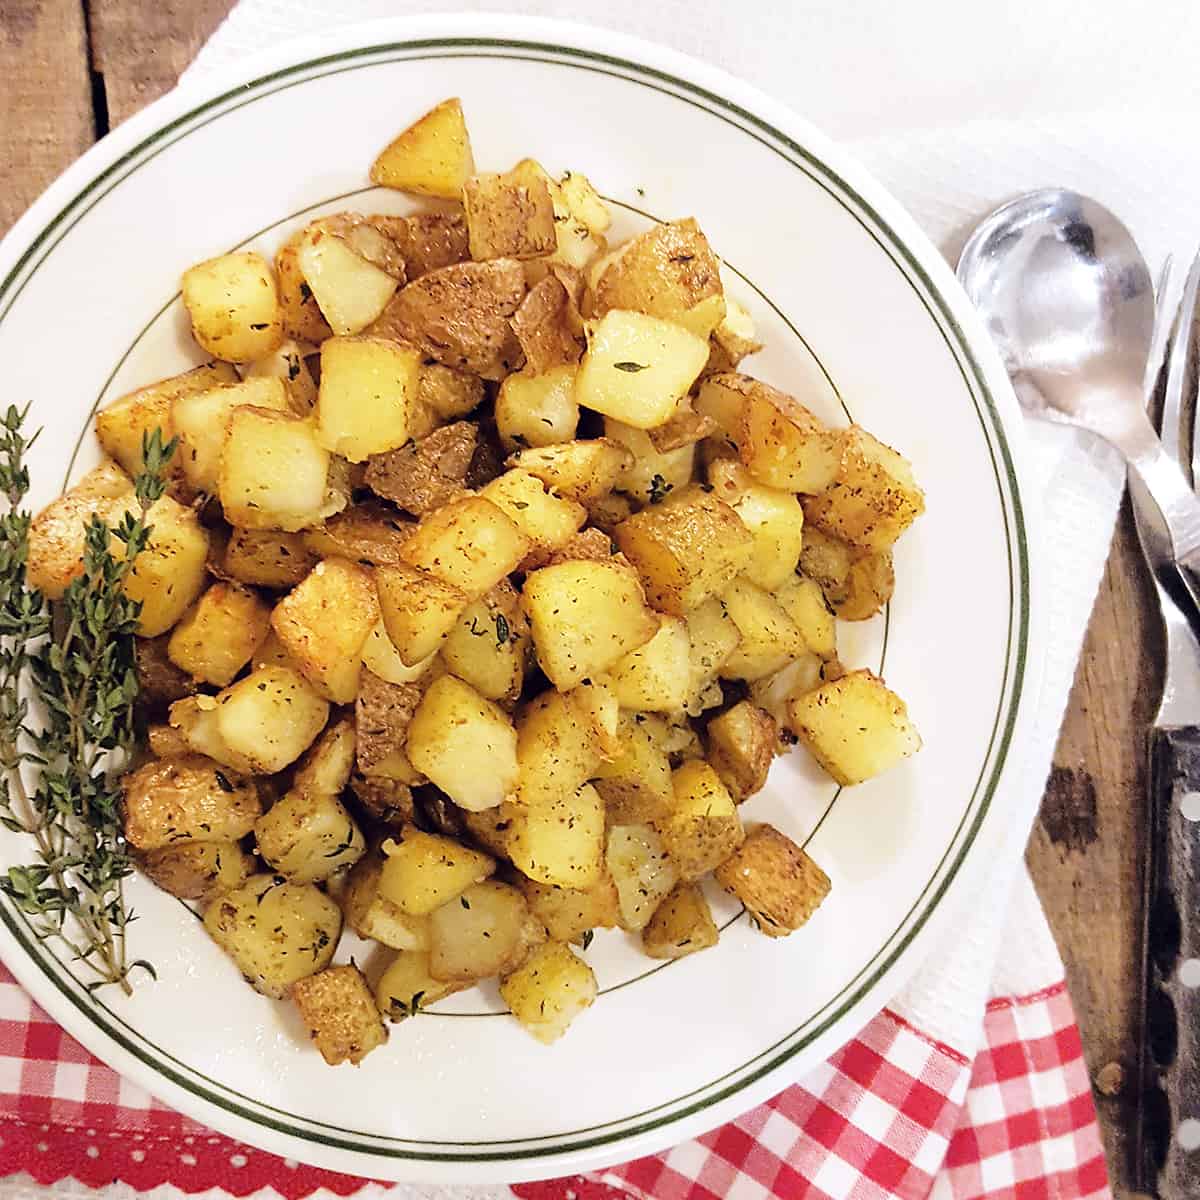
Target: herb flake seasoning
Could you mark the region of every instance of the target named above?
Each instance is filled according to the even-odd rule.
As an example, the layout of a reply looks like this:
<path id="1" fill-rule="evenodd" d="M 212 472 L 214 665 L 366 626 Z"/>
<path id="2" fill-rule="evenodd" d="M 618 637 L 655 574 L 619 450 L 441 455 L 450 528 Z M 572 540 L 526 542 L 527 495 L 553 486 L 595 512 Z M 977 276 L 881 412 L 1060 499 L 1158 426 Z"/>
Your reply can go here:
<path id="1" fill-rule="evenodd" d="M 642 364 L 631 361 L 622 361 L 614 363 L 615 369 L 628 373 L 638 373 L 648 368 L 649 364 Z"/>
<path id="2" fill-rule="evenodd" d="M 510 640 L 516 640 L 514 635 L 511 634 L 509 625 L 503 614 L 497 613 L 494 617 L 498 648 L 503 646 Z"/>
<path id="3" fill-rule="evenodd" d="M 654 505 L 661 502 L 669 492 L 673 490 L 674 485 L 666 480 L 662 475 L 656 473 L 651 480 L 649 488 L 649 502 Z"/>

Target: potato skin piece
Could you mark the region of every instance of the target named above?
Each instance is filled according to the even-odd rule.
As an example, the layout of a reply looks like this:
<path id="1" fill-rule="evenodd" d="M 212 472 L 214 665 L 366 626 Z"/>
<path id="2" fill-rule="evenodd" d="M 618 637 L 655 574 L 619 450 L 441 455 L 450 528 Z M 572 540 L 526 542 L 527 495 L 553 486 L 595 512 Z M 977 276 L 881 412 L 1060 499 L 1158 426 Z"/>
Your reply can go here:
<path id="1" fill-rule="evenodd" d="M 357 1066 L 369 1052 L 387 1041 L 388 1032 L 376 1007 L 373 995 L 362 974 L 354 964 L 327 968 L 292 985 L 291 995 L 314 1042 L 327 1064 L 334 1066 L 347 1061 Z"/>
<path id="2" fill-rule="evenodd" d="M 365 483 L 374 492 L 415 516 L 421 516 L 464 493 L 466 478 L 478 445 L 478 427 L 469 422 L 461 421 L 440 428 L 415 442 L 381 454 L 373 455 L 367 460 Z"/>
<path id="3" fill-rule="evenodd" d="M 801 848 L 770 824 L 762 824 L 751 829 L 742 845 L 714 871 L 714 877 L 721 886 L 744 905 L 763 933 L 770 937 L 783 937 L 805 924 L 828 894 L 831 886 L 828 876 Z"/>
<path id="4" fill-rule="evenodd" d="M 720 936 L 707 901 L 698 885 L 681 882 L 662 900 L 642 932 L 642 948 L 647 957 L 659 959 L 677 959 L 716 945 Z"/>
<path id="5" fill-rule="evenodd" d="M 434 270 L 461 262 L 468 258 L 468 237 L 465 221 L 461 213 L 426 212 L 403 217 L 388 215 L 374 215 L 367 219 L 395 242 L 405 263 L 407 278 L 411 281 Z"/>
<path id="6" fill-rule="evenodd" d="M 254 873 L 256 861 L 235 841 L 189 841 L 161 847 L 144 855 L 140 860 L 141 869 L 159 887 L 178 898 L 188 900 L 207 900 L 221 892 L 239 887 Z"/>
<path id="7" fill-rule="evenodd" d="M 124 777 L 123 783 L 125 837 L 134 848 L 147 852 L 188 840 L 238 840 L 250 832 L 262 809 L 254 783 L 204 757 L 196 755 L 175 759 L 153 759 Z"/>
<path id="8" fill-rule="evenodd" d="M 167 654 L 168 635 L 150 639 L 138 637 L 134 639 L 135 668 L 139 687 L 139 703 L 155 709 L 195 693 L 197 685 L 190 675 L 172 663 Z"/>
<path id="9" fill-rule="evenodd" d="M 359 693 L 355 702 L 356 755 L 359 770 L 366 775 L 370 774 L 371 768 L 405 745 L 409 725 L 422 697 L 423 689 L 415 684 L 390 684 L 367 670 L 361 674 Z"/>
<path id="10" fill-rule="evenodd" d="M 779 725 L 770 714 L 745 699 L 709 722 L 706 730 L 707 756 L 709 762 L 739 804 L 760 790 L 765 784 L 778 741 Z"/>

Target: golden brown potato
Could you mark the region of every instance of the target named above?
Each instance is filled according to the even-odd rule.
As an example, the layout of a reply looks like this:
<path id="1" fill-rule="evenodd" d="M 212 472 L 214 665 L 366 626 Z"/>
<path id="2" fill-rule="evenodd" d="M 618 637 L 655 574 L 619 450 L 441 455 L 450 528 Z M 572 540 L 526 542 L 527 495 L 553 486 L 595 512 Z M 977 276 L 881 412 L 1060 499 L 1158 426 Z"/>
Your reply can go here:
<path id="1" fill-rule="evenodd" d="M 338 1065 L 347 1061 L 356 1065 L 373 1049 L 386 1042 L 388 1035 L 367 982 L 355 965 L 345 965 L 328 968 L 293 984 L 291 996 L 311 1037 L 327 1064 Z"/>
<path id="2" fill-rule="evenodd" d="M 780 588 L 775 589 L 774 595 L 800 631 L 809 651 L 825 660 L 837 658 L 836 629 L 835 615 L 817 582 L 805 576 L 793 573 Z"/>
<path id="3" fill-rule="evenodd" d="M 168 643 L 168 656 L 174 664 L 197 680 L 221 686 L 228 685 L 252 657 L 270 631 L 271 607 L 255 593 L 242 585 L 218 582 L 211 585 L 174 628 Z"/>
<path id="4" fill-rule="evenodd" d="M 375 577 L 378 600 L 387 639 L 404 665 L 413 667 L 425 661 L 441 647 L 469 602 L 467 595 L 458 588 L 424 571 L 406 564 L 396 564 L 378 568 Z"/>
<path id="5" fill-rule="evenodd" d="M 136 638 L 134 644 L 135 669 L 139 688 L 138 699 L 141 704 L 157 708 L 193 694 L 196 690 L 196 683 L 189 673 L 182 670 L 171 661 L 167 652 L 168 636 L 152 639 Z"/>
<path id="6" fill-rule="evenodd" d="M 292 782 L 292 790 L 315 795 L 339 795 L 347 785 L 355 762 L 356 748 L 355 724 L 348 718 L 344 717 L 331 723 L 306 754 L 296 769 Z"/>
<path id="7" fill-rule="evenodd" d="M 647 956 L 658 959 L 677 959 L 716 945 L 720 935 L 702 890 L 695 883 L 679 883 L 661 902 L 642 932 L 642 949 Z"/>
<path id="8" fill-rule="evenodd" d="M 582 889 L 553 886 L 522 877 L 519 886 L 532 914 L 545 928 L 551 939 L 562 942 L 574 941 L 596 928 L 616 928 L 619 920 L 618 896 L 613 881 L 604 868 L 599 878 L 592 886 Z"/>
<path id="9" fill-rule="evenodd" d="M 701 760 L 692 759 L 685 762 L 671 774 L 674 802 L 671 813 L 655 822 L 665 849 L 685 882 L 698 879 L 721 863 L 743 840 L 744 834 L 734 800 L 712 767 Z"/>
<path id="10" fill-rule="evenodd" d="M 622 473 L 632 465 L 632 456 L 626 448 L 611 439 L 599 438 L 588 440 L 577 440 L 526 449 L 509 458 L 507 465 L 534 475 L 560 495 L 588 506 L 599 500 L 614 488 Z"/>
<path id="11" fill-rule="evenodd" d="M 289 337 L 271 354 L 243 367 L 243 382 L 252 382 L 258 380 L 275 380 L 283 384 L 288 400 L 289 410 L 297 415 L 308 416 L 315 406 L 317 397 L 317 386 L 305 358 L 312 350 L 307 345 Z"/>
<path id="12" fill-rule="evenodd" d="M 448 837 L 423 832 L 412 826 L 405 826 L 395 837 L 382 843 L 385 857 L 379 886 L 380 893 L 407 914 L 421 916 L 432 912 L 443 904 L 453 901 L 471 886 L 489 877 L 495 871 L 495 862 L 490 856 L 464 846 Z"/>
<path id="13" fill-rule="evenodd" d="M 557 367 L 578 364 L 585 344 L 575 336 L 568 313 L 570 298 L 566 289 L 556 276 L 548 275 L 531 289 L 510 321 L 514 333 L 525 355 L 527 372 L 535 377 Z"/>
<path id="14" fill-rule="evenodd" d="M 296 245 L 296 264 L 335 336 L 359 334 L 378 317 L 404 279 L 403 263 L 394 245 L 376 229 L 357 218 L 347 219 L 336 217 L 318 219 L 306 227 Z"/>
<path id="15" fill-rule="evenodd" d="M 587 520 L 587 511 L 582 505 L 547 491 L 544 483 L 534 475 L 518 469 L 512 469 L 504 472 L 485 486 L 479 493 L 501 509 L 530 540 L 532 548 L 520 568 L 526 571 L 546 563 L 556 549 L 567 542 Z"/>
<path id="16" fill-rule="evenodd" d="M 147 727 L 147 743 L 150 753 L 159 759 L 180 757 L 192 753 L 192 748 L 184 737 L 181 731 L 168 724 L 152 724 Z"/>
<path id="17" fill-rule="evenodd" d="M 891 553 L 863 550 L 831 537 L 813 525 L 805 529 L 800 568 L 804 574 L 817 582 L 834 613 L 843 620 L 854 621 L 867 619 L 874 615 L 890 600 L 894 590 L 895 580 Z"/>
<path id="18" fill-rule="evenodd" d="M 504 174 L 486 173 L 474 175 L 465 182 L 462 193 L 471 257 L 477 261 L 501 258 L 529 259 L 552 253 L 557 244 L 553 203 L 543 174 L 526 159 Z"/>
<path id="19" fill-rule="evenodd" d="M 592 776 L 601 763 L 615 754 L 601 722 L 589 706 L 591 688 L 580 687 L 566 694 L 550 690 L 542 693 L 523 706 L 517 717 L 517 752 L 519 772 L 518 802 L 524 806 L 549 804 L 564 794 L 573 792 Z M 613 735 L 616 731 L 617 709 L 613 698 L 612 707 Z"/>
<path id="20" fill-rule="evenodd" d="M 609 821 L 615 824 L 651 823 L 667 814 L 673 805 L 670 761 L 656 730 L 661 723 L 658 718 L 640 713 L 625 712 L 621 715 L 618 735 L 622 751 L 615 759 L 597 766 L 593 784 L 604 800 Z"/>
<path id="21" fill-rule="evenodd" d="M 330 336 L 332 332 L 301 269 L 299 262 L 299 251 L 306 238 L 306 230 L 300 230 L 291 236 L 277 252 L 275 262 L 281 318 L 284 330 L 287 336 L 316 346 Z"/>
<path id="22" fill-rule="evenodd" d="M 411 193 L 455 200 L 460 198 L 464 184 L 474 171 L 473 158 L 460 100 L 456 97 L 443 101 L 399 134 L 378 156 L 371 168 L 370 176 L 373 183 Z"/>
<path id="23" fill-rule="evenodd" d="M 613 543 L 608 534 L 602 530 L 594 527 L 589 527 L 578 532 L 569 539 L 557 550 L 552 553 L 546 565 L 553 566 L 563 562 L 576 561 L 596 561 L 605 562 L 615 557 Z M 629 562 L 621 557 L 620 561 Z"/>
<path id="24" fill-rule="evenodd" d="M 221 560 L 221 573 L 241 583 L 279 590 L 289 588 L 301 582 L 316 564 L 317 558 L 305 545 L 302 535 L 271 530 L 250 530 L 234 528 L 225 546 Z"/>
<path id="25" fill-rule="evenodd" d="M 508 857 L 523 875 L 538 882 L 570 888 L 590 888 L 600 879 L 604 866 L 605 834 L 605 806 L 594 786 L 585 784 L 574 792 L 555 791 L 551 796 L 523 794 L 520 802 L 512 807 L 506 844 Z"/>
<path id="26" fill-rule="evenodd" d="M 720 599 L 739 635 L 738 645 L 726 658 L 719 672 L 722 678 L 754 681 L 773 674 L 790 661 L 808 655 L 807 646 L 800 631 L 782 605 L 772 596 L 743 576 L 735 580 L 721 594 Z"/>
<path id="27" fill-rule="evenodd" d="M 347 923 L 359 936 L 379 942 L 394 949 L 427 951 L 429 947 L 429 918 L 411 916 L 403 913 L 379 892 L 379 882 L 382 874 L 383 856 L 377 852 L 370 852 L 352 867 L 347 877 L 345 889 L 339 898 Z"/>
<path id="28" fill-rule="evenodd" d="M 258 254 L 243 252 L 228 254 L 197 264 L 184 273 L 181 287 L 183 302 L 191 320 L 193 336 L 208 353 L 229 362 L 248 362 L 270 353 L 284 340 L 282 317 L 275 277 L 268 263 Z"/>
<path id="29" fill-rule="evenodd" d="M 420 212 L 408 216 L 374 215 L 368 219 L 395 243 L 405 263 L 407 280 L 411 281 L 433 270 L 467 260 L 469 256 L 467 231 L 463 214 L 448 212 Z"/>
<path id="30" fill-rule="evenodd" d="M 259 856 L 276 872 L 295 883 L 316 883 L 326 880 L 342 868 L 351 866 L 366 853 L 366 841 L 357 824 L 335 795 L 306 790 L 292 790 L 287 793 L 256 821 L 254 830 Z"/>
<path id="31" fill-rule="evenodd" d="M 453 982 L 471 982 L 507 973 L 519 966 L 532 948 L 528 943 L 537 933 L 526 934 L 530 920 L 527 905 L 520 891 L 510 885 L 490 880 L 471 886 L 457 898 L 438 908 L 430 916 L 429 971 L 435 979 Z"/>
<path id="32" fill-rule="evenodd" d="M 427 950 L 414 951 L 401 951 L 391 962 L 380 978 L 375 991 L 376 1005 L 383 1016 L 394 1023 L 415 1015 L 435 1002 L 463 989 L 466 985 L 435 980 L 429 973 L 429 955 Z"/>
<path id="33" fill-rule="evenodd" d="M 606 865 L 618 892 L 619 926 L 630 932 L 640 931 L 648 923 L 661 900 L 668 894 L 679 880 L 679 872 L 673 861 L 667 854 L 659 833 L 649 824 L 613 825 L 609 830 L 606 851 Z"/>
<path id="34" fill-rule="evenodd" d="M 741 846 L 714 871 L 715 880 L 728 892 L 744 905 L 761 932 L 771 937 L 785 936 L 805 924 L 829 893 L 830 881 L 818 865 L 790 839 L 768 823 L 750 830 Z"/>
<path id="35" fill-rule="evenodd" d="M 577 367 L 569 364 L 549 369 L 540 375 L 532 375 L 528 367 L 507 377 L 502 383 L 495 400 L 494 413 L 498 432 L 504 449 L 510 452 L 518 448 L 537 447 L 572 441 L 575 437 L 579 419 L 579 408 L 574 396 L 574 383 Z"/>
<path id="36" fill-rule="evenodd" d="M 317 439 L 325 449 L 356 463 L 403 446 L 410 439 L 419 386 L 420 356 L 415 350 L 381 338 L 334 336 L 321 345 L 321 371 L 315 415 Z"/>
<path id="37" fill-rule="evenodd" d="M 238 888 L 255 872 L 255 860 L 235 841 L 188 841 L 151 851 L 139 859 L 139 864 L 147 876 L 159 887 L 180 899 L 206 901 L 223 892 Z"/>
<path id="38" fill-rule="evenodd" d="M 230 771 L 223 771 L 215 762 L 195 755 L 177 759 L 154 759 L 126 775 L 123 780 L 124 834 L 131 847 L 148 852 L 185 841 L 236 841 L 251 831 L 262 810 L 254 782 Z"/>
<path id="39" fill-rule="evenodd" d="M 472 687 L 487 699 L 503 703 L 519 697 L 524 679 L 526 658 L 530 642 L 528 621 L 517 592 L 506 579 L 483 598 L 470 604 L 462 613 L 443 645 L 442 658 L 447 669 Z"/>
<path id="40" fill-rule="evenodd" d="M 664 615 L 659 617 L 659 629 L 649 641 L 625 655 L 610 667 L 609 679 L 621 708 L 645 712 L 674 712 L 684 709 L 692 690 L 692 676 L 690 660 L 690 644 L 687 626 L 682 618 Z"/>
<path id="41" fill-rule="evenodd" d="M 799 500 L 794 494 L 760 484 L 736 461 L 718 458 L 708 465 L 708 479 L 718 496 L 732 507 L 752 535 L 753 543 L 750 559 L 744 573 L 765 591 L 776 592 L 794 577 L 803 542 L 804 514 Z"/>
<path id="42" fill-rule="evenodd" d="M 632 462 L 617 480 L 616 487 L 622 492 L 634 498 L 640 506 L 658 503 L 668 495 L 687 486 L 693 477 L 696 452 L 695 445 L 689 444 L 666 451 L 657 450 L 648 433 L 605 417 L 605 436 L 626 447 L 632 457 Z"/>
<path id="43" fill-rule="evenodd" d="M 521 1025 L 539 1041 L 549 1044 L 561 1037 L 574 1019 L 594 1002 L 598 989 L 594 974 L 589 966 L 566 946 L 557 942 L 547 942 L 536 950 L 523 965 L 501 982 L 500 993 Z"/>
<path id="44" fill-rule="evenodd" d="M 223 691 L 215 700 L 215 733 L 221 745 L 249 764 L 256 773 L 273 774 L 294 762 L 312 743 L 327 723 L 329 704 L 299 672 L 285 667 L 269 666 L 258 668 Z M 180 701 L 171 710 L 171 724 L 176 724 L 176 709 L 189 701 Z"/>
<path id="45" fill-rule="evenodd" d="M 763 788 L 778 744 L 779 726 L 769 713 L 744 699 L 709 722 L 706 731 L 708 761 L 738 804 Z"/>
<path id="46" fill-rule="evenodd" d="M 660 453 L 665 453 L 698 443 L 716 433 L 718 428 L 715 421 L 711 418 L 681 406 L 670 420 L 664 424 L 648 431 L 648 437 L 655 450 Z"/>
<path id="47" fill-rule="evenodd" d="M 202 694 L 186 697 L 171 704 L 168 713 L 169 728 L 175 732 L 185 745 L 186 751 L 201 755 L 236 771 L 248 774 L 255 772 L 255 764 L 243 754 L 232 749 L 221 734 L 219 727 L 218 703 L 215 697 Z"/>
<path id="48" fill-rule="evenodd" d="M 467 474 L 478 446 L 479 428 L 471 422 L 461 421 L 440 428 L 417 441 L 385 453 L 372 456 L 367 465 L 365 483 L 372 491 L 417 516 L 430 512 L 464 493 Z"/>
<path id="49" fill-rule="evenodd" d="M 141 604 L 137 633 L 144 637 L 155 637 L 173 628 L 200 593 L 205 583 L 209 538 L 193 509 L 185 507 L 165 494 L 151 506 L 147 514 L 147 523 L 153 527 L 149 543 L 135 561 L 124 585 L 125 595 Z M 124 553 L 121 546 L 113 545 L 114 554 L 119 557 Z"/>
<path id="50" fill-rule="evenodd" d="M 309 556 L 328 558 L 338 557 L 373 566 L 399 563 L 402 547 L 415 526 L 388 506 L 374 501 L 367 501 L 352 506 L 298 536 Z"/>

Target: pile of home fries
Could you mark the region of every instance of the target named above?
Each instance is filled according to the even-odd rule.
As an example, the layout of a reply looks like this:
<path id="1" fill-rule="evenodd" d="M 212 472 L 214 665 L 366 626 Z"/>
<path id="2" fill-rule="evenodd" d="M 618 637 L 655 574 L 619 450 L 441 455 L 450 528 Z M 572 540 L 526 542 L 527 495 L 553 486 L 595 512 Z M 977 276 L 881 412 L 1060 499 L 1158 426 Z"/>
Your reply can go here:
<path id="1" fill-rule="evenodd" d="M 166 495 L 152 507 L 153 539 L 126 584 L 142 606 L 136 648 L 147 753 L 125 776 L 125 837 L 152 881 L 203 908 L 205 929 L 260 993 L 294 1001 L 327 1062 L 360 1062 L 395 1022 L 464 987 L 492 977 L 520 1025 L 550 1043 L 596 998 L 597 982 L 583 954 L 598 927 L 636 934 L 649 957 L 675 959 L 716 945 L 719 934 L 701 883 L 710 877 L 744 906 L 760 933 L 779 938 L 803 926 L 830 890 L 826 874 L 771 824 L 743 825 L 738 806 L 764 786 L 772 759 L 797 742 L 843 786 L 887 770 L 921 744 L 902 701 L 871 672 L 841 666 L 836 623 L 876 614 L 893 591 L 892 547 L 925 503 L 905 458 L 858 427 L 830 428 L 789 395 L 737 369 L 759 347 L 749 313 L 723 291 L 719 260 L 694 219 L 671 221 L 609 247 L 607 206 L 581 173 L 554 178 L 528 158 L 504 174 L 476 173 L 460 102 L 448 99 L 398 136 L 372 166 L 375 184 L 443 202 L 405 217 L 343 213 L 314 220 L 283 243 L 272 264 L 254 252 L 227 253 L 188 269 L 181 290 L 197 343 L 214 361 L 120 398 L 96 417 L 105 461 L 33 521 L 28 579 L 54 599 L 81 570 L 84 522 L 95 514 L 114 523 L 131 507 L 146 432 L 178 438 Z M 332 961 L 344 925 L 394 953 L 377 979 Z"/>

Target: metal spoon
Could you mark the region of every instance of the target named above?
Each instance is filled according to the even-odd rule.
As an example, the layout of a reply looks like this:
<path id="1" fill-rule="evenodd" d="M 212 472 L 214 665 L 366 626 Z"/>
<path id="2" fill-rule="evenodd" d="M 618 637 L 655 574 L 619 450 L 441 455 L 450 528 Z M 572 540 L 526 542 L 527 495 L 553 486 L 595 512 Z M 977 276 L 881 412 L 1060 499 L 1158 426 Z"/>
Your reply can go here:
<path id="1" fill-rule="evenodd" d="M 1121 453 L 1160 509 L 1182 579 L 1200 615 L 1200 503 L 1176 462 L 1164 450 L 1145 410 L 1145 378 L 1154 322 L 1155 296 L 1149 269 L 1125 226 L 1098 202 L 1068 190 L 1048 189 L 1027 194 L 995 210 L 974 231 L 961 253 L 956 273 L 1003 354 L 1020 403 L 1029 413 L 1096 433 Z M 1193 312 L 1196 281 L 1193 276 L 1191 304 L 1186 296 L 1182 312 Z"/>

